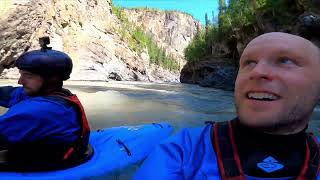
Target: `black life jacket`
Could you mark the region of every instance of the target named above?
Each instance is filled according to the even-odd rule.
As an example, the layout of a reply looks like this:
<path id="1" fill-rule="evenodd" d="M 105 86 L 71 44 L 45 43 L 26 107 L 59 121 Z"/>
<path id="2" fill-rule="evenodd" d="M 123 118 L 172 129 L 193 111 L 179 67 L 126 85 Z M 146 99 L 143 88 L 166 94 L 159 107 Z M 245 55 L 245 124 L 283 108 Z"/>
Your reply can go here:
<path id="1" fill-rule="evenodd" d="M 225 122 L 215 122 L 213 128 L 213 137 L 212 142 L 217 156 L 219 169 L 222 180 L 245 180 L 247 179 L 242 167 L 240 157 L 236 145 L 232 126 L 230 121 Z M 306 139 L 306 153 L 303 167 L 298 176 L 294 179 L 299 180 L 316 180 L 320 170 L 320 147 L 316 137 L 309 132 Z"/>

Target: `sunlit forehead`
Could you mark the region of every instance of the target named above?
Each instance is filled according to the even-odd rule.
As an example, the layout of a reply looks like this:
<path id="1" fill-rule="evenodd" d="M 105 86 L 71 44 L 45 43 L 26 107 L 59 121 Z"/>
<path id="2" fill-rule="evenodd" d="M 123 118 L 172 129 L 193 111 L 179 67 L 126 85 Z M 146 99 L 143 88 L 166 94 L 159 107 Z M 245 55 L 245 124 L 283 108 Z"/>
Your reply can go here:
<path id="1" fill-rule="evenodd" d="M 315 46 L 312 42 L 308 40 L 298 36 L 285 33 L 274 32 L 272 33 L 268 33 L 257 37 L 250 42 L 245 49 L 241 57 L 241 60 L 249 58 L 266 57 L 271 57 L 275 58 L 280 57 L 294 58 L 296 60 L 300 60 L 305 61 L 306 58 L 311 60 L 318 59 L 320 63 L 320 52 L 319 48 Z"/>

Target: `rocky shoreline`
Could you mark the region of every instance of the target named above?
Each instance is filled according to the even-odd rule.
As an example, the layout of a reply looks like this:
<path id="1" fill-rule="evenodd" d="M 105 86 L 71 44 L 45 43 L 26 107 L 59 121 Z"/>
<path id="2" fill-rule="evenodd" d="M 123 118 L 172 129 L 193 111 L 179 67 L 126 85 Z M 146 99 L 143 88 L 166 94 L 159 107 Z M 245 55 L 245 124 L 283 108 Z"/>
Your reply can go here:
<path id="1" fill-rule="evenodd" d="M 181 83 L 197 84 L 203 87 L 210 87 L 230 91 L 234 91 L 234 85 L 237 73 L 237 68 L 231 63 L 231 59 L 219 58 L 207 58 L 195 63 L 187 63 L 181 71 L 180 80 Z"/>

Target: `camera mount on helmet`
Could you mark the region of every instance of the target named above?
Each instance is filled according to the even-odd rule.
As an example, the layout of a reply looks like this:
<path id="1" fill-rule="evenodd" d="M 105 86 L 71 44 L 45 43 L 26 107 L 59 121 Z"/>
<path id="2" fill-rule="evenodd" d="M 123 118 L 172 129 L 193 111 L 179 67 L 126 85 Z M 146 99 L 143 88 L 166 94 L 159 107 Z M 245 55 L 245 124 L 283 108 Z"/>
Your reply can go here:
<path id="1" fill-rule="evenodd" d="M 39 40 L 39 44 L 41 48 L 41 50 L 49 50 L 47 49 L 51 50 L 52 48 L 53 47 L 49 47 L 46 45 L 50 44 L 50 38 L 47 36 L 43 36 L 45 37 L 40 37 Z"/>
<path id="2" fill-rule="evenodd" d="M 52 50 L 52 48 L 47 46 L 50 44 L 50 38 L 48 36 L 39 38 L 39 43 L 42 49 L 38 50 L 35 50 L 23 53 L 16 61 L 16 65 L 18 69 L 28 71 L 39 75 L 45 78 L 52 77 L 52 76 L 59 77 L 63 80 L 69 79 L 72 71 L 73 66 L 71 58 L 66 54 L 60 51 Z"/>

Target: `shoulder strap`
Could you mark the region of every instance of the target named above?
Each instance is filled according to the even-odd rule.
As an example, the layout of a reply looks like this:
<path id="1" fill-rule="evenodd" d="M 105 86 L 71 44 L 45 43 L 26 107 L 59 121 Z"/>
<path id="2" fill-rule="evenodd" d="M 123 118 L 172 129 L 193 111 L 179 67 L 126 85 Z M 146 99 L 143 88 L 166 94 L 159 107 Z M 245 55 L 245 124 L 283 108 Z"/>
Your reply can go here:
<path id="1" fill-rule="evenodd" d="M 61 102 L 64 102 L 70 104 L 74 107 L 76 108 L 78 116 L 79 116 L 81 128 L 81 136 L 84 136 L 90 132 L 90 129 L 88 121 L 83 107 L 80 101 L 77 96 L 73 94 L 69 91 L 64 89 L 64 91 L 62 92 L 57 92 L 53 94 L 51 94 L 47 96 L 46 97 L 50 99 L 55 99 Z"/>
<path id="2" fill-rule="evenodd" d="M 87 148 L 88 143 L 90 134 L 90 129 L 88 121 L 83 107 L 77 96 L 73 94 L 72 95 L 70 91 L 63 91 L 65 92 L 61 92 L 48 95 L 47 97 L 52 98 L 60 99 L 65 101 L 75 107 L 79 118 L 78 118 L 80 125 L 80 136 L 67 152 L 65 154 L 63 158 L 65 160 L 69 159 L 72 155 L 77 154 L 77 153 L 82 154 Z"/>
<path id="3" fill-rule="evenodd" d="M 83 136 L 87 135 L 90 131 L 89 124 L 83 107 L 80 101 L 76 95 L 73 95 L 65 98 L 70 102 L 71 102 L 78 108 L 78 112 L 80 116 L 81 122 L 81 136 Z"/>
<path id="4" fill-rule="evenodd" d="M 214 135 L 213 142 L 217 156 L 220 174 L 222 180 L 242 180 L 246 179 L 240 163 L 240 158 L 238 154 L 234 139 L 231 123 L 231 121 L 227 121 L 229 122 L 216 122 L 214 125 Z"/>
<path id="5" fill-rule="evenodd" d="M 307 134 L 307 145 L 306 156 L 303 168 L 300 174 L 297 178 L 299 180 L 316 180 L 318 175 L 319 175 L 320 169 L 320 146 L 318 142 L 316 137 L 311 133 Z"/>

